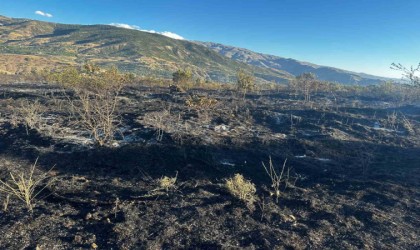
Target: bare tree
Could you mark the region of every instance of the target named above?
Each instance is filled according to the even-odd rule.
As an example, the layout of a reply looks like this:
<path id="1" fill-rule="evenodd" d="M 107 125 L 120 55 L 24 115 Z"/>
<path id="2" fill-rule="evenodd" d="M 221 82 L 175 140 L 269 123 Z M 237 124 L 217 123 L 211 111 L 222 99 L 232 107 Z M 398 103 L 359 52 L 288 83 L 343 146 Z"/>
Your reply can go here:
<path id="1" fill-rule="evenodd" d="M 402 72 L 402 76 L 406 79 L 409 80 L 410 84 L 414 86 L 420 87 L 420 62 L 416 67 L 412 66 L 409 68 L 407 68 L 400 63 L 392 63 L 391 65 L 391 69 L 400 71 Z"/>
<path id="2" fill-rule="evenodd" d="M 62 84 L 65 88 L 70 89 L 73 93 L 72 97 L 68 96 L 71 117 L 72 121 L 90 133 L 95 143 L 101 146 L 107 145 L 112 141 L 120 123 L 120 117 L 118 113 L 117 108 L 120 93 L 124 85 L 134 80 L 131 74 L 121 74 L 115 67 L 107 70 L 102 70 L 94 65 L 86 64 L 83 71 L 76 68 L 68 68 L 62 72 L 50 74 L 51 79 Z"/>
<path id="3" fill-rule="evenodd" d="M 318 81 L 315 74 L 311 73 L 304 73 L 296 77 L 296 81 L 295 86 L 298 90 L 300 92 L 304 95 L 305 101 L 306 102 L 310 102 L 312 92 L 316 91 L 318 85 Z"/>
<path id="4" fill-rule="evenodd" d="M 241 69 L 241 70 L 238 71 L 237 76 L 237 84 L 236 86 L 238 91 L 242 92 L 244 97 L 245 97 L 246 93 L 253 90 L 255 87 L 255 79 L 253 75 Z"/>

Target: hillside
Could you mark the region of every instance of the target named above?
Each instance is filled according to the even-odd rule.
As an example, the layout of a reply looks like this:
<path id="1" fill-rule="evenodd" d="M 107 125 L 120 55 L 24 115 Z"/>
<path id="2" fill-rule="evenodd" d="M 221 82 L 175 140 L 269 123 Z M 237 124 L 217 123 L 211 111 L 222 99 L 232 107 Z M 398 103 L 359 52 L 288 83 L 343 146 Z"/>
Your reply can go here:
<path id="1" fill-rule="evenodd" d="M 389 79 L 382 77 L 375 76 L 362 73 L 358 73 L 339 69 L 331 67 L 321 66 L 310 63 L 298 61 L 298 60 L 259 53 L 244 49 L 211 42 L 197 42 L 200 44 L 212 49 L 222 55 L 237 61 L 260 67 L 285 71 L 295 76 L 297 76 L 303 73 L 310 72 L 316 74 L 319 79 L 323 80 L 348 84 L 360 84 L 364 85 L 380 83 Z"/>
<path id="2" fill-rule="evenodd" d="M 90 61 L 102 66 L 116 65 L 122 70 L 144 75 L 150 75 L 164 77 L 170 77 L 171 73 L 179 68 L 188 67 L 192 68 L 196 76 L 222 82 L 233 82 L 238 69 L 245 69 L 254 73 L 259 81 L 268 81 L 283 82 L 305 72 L 314 72 L 319 79 L 349 84 L 376 84 L 386 80 L 385 78 L 302 62 L 292 59 L 258 53 L 248 50 L 220 44 L 207 42 L 194 42 L 173 39 L 160 35 L 134 30 L 125 29 L 107 25 L 75 25 L 51 23 L 32 20 L 11 18 L 0 16 L 0 61 L 5 61 L 9 63 L 0 65 L 0 73 L 12 74 L 19 73 L 25 73 L 46 68 L 53 68 Z"/>
<path id="3" fill-rule="evenodd" d="M 225 82 L 233 81 L 237 70 L 241 68 L 254 72 L 259 79 L 273 80 L 279 82 L 291 78 L 290 74 L 277 69 L 262 68 L 248 65 L 227 58 L 205 47 L 192 42 L 172 39 L 161 35 L 125 29 L 107 25 L 73 25 L 52 23 L 23 19 L 7 18 L 0 15 L 0 60 L 7 60 L 9 65 L 3 65 L 0 72 L 11 74 L 44 68 L 56 67 L 59 60 L 68 64 L 82 63 L 88 61 L 94 62 L 102 66 L 116 65 L 121 69 L 139 74 L 169 77 L 173 71 L 181 67 L 191 67 L 195 74 L 204 78 Z"/>

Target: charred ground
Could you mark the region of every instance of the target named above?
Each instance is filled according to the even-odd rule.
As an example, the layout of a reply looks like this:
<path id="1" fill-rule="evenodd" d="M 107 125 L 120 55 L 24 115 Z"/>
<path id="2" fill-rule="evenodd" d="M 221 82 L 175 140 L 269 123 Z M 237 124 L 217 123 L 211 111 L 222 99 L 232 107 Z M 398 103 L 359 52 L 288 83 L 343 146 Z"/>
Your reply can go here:
<path id="1" fill-rule="evenodd" d="M 124 88 L 119 98 L 118 110 L 122 118 L 116 138 L 111 147 L 97 147 L 92 144 L 88 134 L 67 120 L 66 97 L 59 86 L 40 84 L 3 84 L 0 100 L 0 178 L 7 179 L 10 172 L 26 172 L 38 157 L 37 174 L 44 173 L 54 166 L 48 174 L 56 180 L 38 198 L 31 214 L 20 201 L 11 199 L 6 211 L 0 211 L 0 245 L 6 249 L 99 249 L 186 248 L 213 249 L 228 248 L 271 249 L 337 248 L 344 249 L 415 249 L 419 247 L 418 237 L 420 225 L 419 203 L 420 125 L 420 106 L 383 100 L 369 94 L 357 94 L 349 92 L 331 93 L 319 93 L 313 96 L 310 106 L 287 90 L 275 92 L 264 91 L 243 97 L 230 90 L 215 90 L 193 89 L 185 93 L 171 93 L 167 87 L 128 86 Z M 239 172 L 256 184 L 259 199 L 251 209 L 230 195 L 223 185 L 225 179 Z M 280 168 L 286 158 L 293 184 L 284 189 L 278 204 L 269 194 L 271 183 L 260 162 L 268 162 L 269 155 Z M 38 101 L 43 108 L 39 129 L 27 129 L 21 124 L 14 124 L 13 115 L 22 100 Z M 157 180 L 163 176 L 175 177 L 177 173 L 177 188 L 166 192 L 152 193 L 157 187 Z M 193 100 L 216 100 L 205 106 Z"/>

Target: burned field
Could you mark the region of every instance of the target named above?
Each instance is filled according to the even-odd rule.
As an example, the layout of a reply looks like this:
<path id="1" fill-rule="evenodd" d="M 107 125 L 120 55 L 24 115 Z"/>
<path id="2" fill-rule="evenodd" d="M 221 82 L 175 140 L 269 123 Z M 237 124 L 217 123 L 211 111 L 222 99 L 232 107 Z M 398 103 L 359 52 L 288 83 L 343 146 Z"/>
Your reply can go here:
<path id="1" fill-rule="evenodd" d="M 341 92 L 315 94 L 309 104 L 288 90 L 249 93 L 244 97 L 230 90 L 215 90 L 193 89 L 186 92 L 171 91 L 167 87 L 127 86 L 121 90 L 116 103 L 118 122 L 112 138 L 103 146 L 95 145 L 92 133 L 82 124 L 72 120 L 72 107 L 68 103 L 73 96 L 53 84 L 5 84 L 0 86 L 0 179 L 7 183 L 11 172 L 14 176 L 27 175 L 36 161 L 33 177 L 44 176 L 48 183 L 36 187 L 31 209 L 13 195 L 1 194 L 0 229 L 0 246 L 5 249 L 169 249 L 177 248 L 216 249 L 229 248 L 264 249 L 329 249 L 418 249 L 420 221 L 419 207 L 420 133 L 420 107 L 383 100 L 372 96 Z M 238 173 L 254 184 L 253 201 L 247 203 L 233 196 L 226 187 L 226 180 Z M 261 162 L 268 164 L 270 156 L 276 169 L 281 170 L 285 161 L 285 169 L 277 202 L 273 194 L 272 183 Z"/>

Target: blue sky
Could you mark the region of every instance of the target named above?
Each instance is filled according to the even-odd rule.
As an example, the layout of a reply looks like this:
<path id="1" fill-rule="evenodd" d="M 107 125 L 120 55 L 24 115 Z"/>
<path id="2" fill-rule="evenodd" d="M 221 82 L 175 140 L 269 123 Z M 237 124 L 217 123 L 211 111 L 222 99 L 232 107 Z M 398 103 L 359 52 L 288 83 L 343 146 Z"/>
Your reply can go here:
<path id="1" fill-rule="evenodd" d="M 0 14 L 12 17 L 21 17 L 61 23 L 94 24 L 105 24 L 116 23 L 134 25 L 141 29 L 175 33 L 189 40 L 210 41 L 247 48 L 256 51 L 354 71 L 386 76 L 400 77 L 399 73 L 389 69 L 391 62 L 399 62 L 408 66 L 420 63 L 420 0 L 207 0 L 116 0 L 0 0 Z"/>

